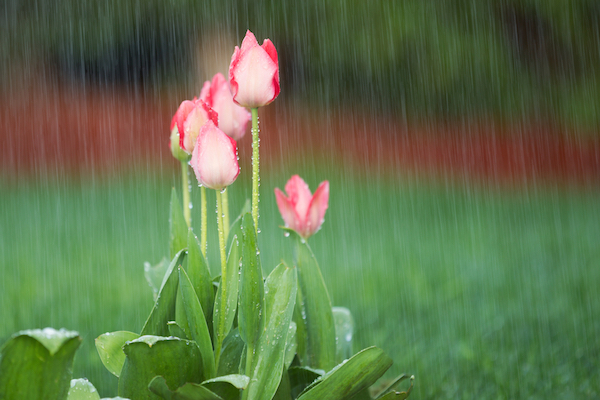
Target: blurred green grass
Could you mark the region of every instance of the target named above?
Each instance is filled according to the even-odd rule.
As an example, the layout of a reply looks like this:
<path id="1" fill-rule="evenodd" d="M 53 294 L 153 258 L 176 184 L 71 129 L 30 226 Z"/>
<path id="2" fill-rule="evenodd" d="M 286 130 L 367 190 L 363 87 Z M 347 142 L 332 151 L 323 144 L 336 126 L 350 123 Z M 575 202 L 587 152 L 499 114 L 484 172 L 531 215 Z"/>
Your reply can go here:
<path id="1" fill-rule="evenodd" d="M 260 248 L 264 269 L 269 272 L 284 255 L 289 242 L 277 227 L 281 222 L 272 193 L 274 186 L 283 187 L 291 173 L 301 173 L 313 190 L 322 179 L 331 180 L 330 206 L 323 229 L 308 241 L 322 268 L 334 305 L 349 307 L 356 319 L 355 350 L 371 345 L 381 346 L 395 360 L 388 377 L 404 372 L 416 375 L 416 388 L 411 398 L 594 398 L 600 396 L 597 372 L 600 367 L 600 267 L 600 213 L 599 192 L 561 189 L 549 186 L 510 191 L 402 177 L 382 177 L 363 171 L 342 170 L 333 163 L 318 168 L 300 164 L 287 166 L 285 172 L 263 172 L 262 180 Z M 143 261 L 158 262 L 167 252 L 169 195 L 172 184 L 179 190 L 179 176 L 170 173 L 145 174 L 138 171 L 105 178 L 60 178 L 2 183 L 0 215 L 0 343 L 20 329 L 50 326 L 79 330 L 84 340 L 75 362 L 74 377 L 88 377 L 105 397 L 116 394 L 117 380 L 102 367 L 94 347 L 94 338 L 107 331 L 124 330 L 139 331 L 150 310 L 153 298 L 143 276 Z M 251 192 L 245 170 L 229 193 L 232 211 L 240 208 Z M 215 224 L 209 219 L 209 260 L 216 273 L 217 260 Z M 193 208 L 193 218 L 198 219 L 199 209 Z M 191 198 L 198 204 L 197 189 Z M 214 195 L 210 194 L 209 205 L 214 203 Z"/>

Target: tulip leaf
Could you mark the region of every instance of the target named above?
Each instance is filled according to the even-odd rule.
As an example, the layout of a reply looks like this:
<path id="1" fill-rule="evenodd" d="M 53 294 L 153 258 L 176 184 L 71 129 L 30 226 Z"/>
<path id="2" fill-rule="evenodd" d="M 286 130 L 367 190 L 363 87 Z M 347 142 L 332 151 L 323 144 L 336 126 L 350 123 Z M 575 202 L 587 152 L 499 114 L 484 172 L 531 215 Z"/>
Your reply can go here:
<path id="1" fill-rule="evenodd" d="M 188 382 L 199 383 L 202 375 L 201 367 L 202 361 L 198 348 L 193 342 L 173 337 L 160 337 L 147 335 L 126 343 L 123 349 L 126 355 L 126 359 L 120 376 L 118 390 L 120 396 L 129 397 L 136 400 L 157 399 L 158 397 L 147 389 L 150 383 L 157 375 L 164 377 L 166 383 L 169 388 L 177 388 Z"/>
<path id="2" fill-rule="evenodd" d="M 226 237 L 227 243 L 227 247 L 225 248 L 229 251 L 234 236 L 239 229 L 242 223 L 242 219 L 245 214 L 251 212 L 251 204 L 250 199 L 246 199 L 246 200 L 242 208 L 240 214 L 236 218 L 230 225 L 229 233 L 227 239 Z"/>
<path id="3" fill-rule="evenodd" d="M 166 400 L 223 400 L 220 396 L 212 392 L 202 385 L 193 383 L 187 383 L 173 391 L 168 386 L 164 377 L 160 376 L 156 376 L 150 383 L 148 387 L 149 390 L 162 398 Z"/>
<path id="4" fill-rule="evenodd" d="M 297 285 L 297 275 L 296 268 L 289 268 L 283 264 L 279 264 L 267 278 L 265 284 L 265 296 L 264 313 L 265 323 L 256 346 L 256 351 L 250 363 L 250 368 L 246 368 L 246 374 L 251 377 L 247 390 L 247 398 L 253 400 L 270 400 L 276 392 L 281 380 L 285 358 L 287 338 L 295 304 Z"/>
<path id="5" fill-rule="evenodd" d="M 239 298 L 238 324 L 240 335 L 246 344 L 252 347 L 254 346 L 262 329 L 262 312 L 264 300 L 264 284 L 259 252 L 257 245 L 256 231 L 254 225 L 253 219 L 251 213 L 246 213 L 242 219 L 242 238 L 241 242 L 242 248 Z"/>
<path id="6" fill-rule="evenodd" d="M 245 345 L 239 334 L 239 330 L 236 328 L 231 330 L 227 337 L 224 339 L 218 367 L 217 376 L 236 374 L 239 372 L 239 367 L 242 354 Z"/>
<path id="7" fill-rule="evenodd" d="M 67 397 L 67 400 L 100 400 L 100 397 L 96 388 L 86 379 L 81 378 L 77 379 L 71 379 L 70 386 Z"/>
<path id="8" fill-rule="evenodd" d="M 133 332 L 123 331 L 117 331 L 103 334 L 98 337 L 95 341 L 96 348 L 102 362 L 108 371 L 114 375 L 119 377 L 122 368 L 125 361 L 125 354 L 122 349 L 126 342 L 137 339 L 141 336 Z"/>
<path id="9" fill-rule="evenodd" d="M 202 307 L 206 321 L 212 325 L 212 308 L 214 304 L 214 291 L 213 284 L 208 264 L 202 253 L 200 244 L 196 236 L 189 228 L 187 242 L 188 253 L 187 266 L 187 271 L 186 271 Z"/>
<path id="10" fill-rule="evenodd" d="M 186 333 L 178 324 L 176 321 L 168 321 L 167 325 L 171 337 L 172 336 L 177 337 L 183 339 L 189 340 L 190 338 Z"/>
<path id="11" fill-rule="evenodd" d="M 286 342 L 286 347 L 284 361 L 284 369 L 288 369 L 293 361 L 296 354 L 297 346 L 297 340 L 296 336 L 297 326 L 295 322 L 291 320 L 288 332 Z"/>
<path id="12" fill-rule="evenodd" d="M 285 229 L 295 242 L 294 251 L 294 263 L 298 270 L 298 293 L 294 320 L 298 326 L 297 330 L 298 344 L 298 353 L 304 365 L 325 370 L 331 369 L 336 363 L 336 334 L 330 298 L 318 264 L 308 244 L 293 230 Z"/>
<path id="13" fill-rule="evenodd" d="M 237 239 L 242 237 L 241 229 L 241 225 L 236 229 L 227 260 L 226 273 L 225 280 L 221 277 L 215 300 L 215 304 L 213 314 L 213 323 L 215 346 L 215 352 L 219 351 L 224 339 L 230 331 L 234 321 L 237 309 L 238 299 L 239 277 L 239 267 L 241 256 L 241 242 Z M 220 357 L 215 353 L 215 359 Z"/>
<path id="14" fill-rule="evenodd" d="M 389 386 L 384 389 L 374 397 L 378 400 L 404 400 L 408 398 L 413 388 L 414 382 L 414 376 L 410 376 L 410 378 L 407 374 L 403 374 L 395 379 Z M 410 379 L 410 384 L 409 388 L 405 391 L 398 392 L 394 389 L 399 383 L 406 379 Z"/>
<path id="15" fill-rule="evenodd" d="M 297 398 L 309 385 L 322 376 L 324 372 L 321 370 L 316 370 L 306 367 L 297 366 L 295 367 L 290 367 L 287 371 L 289 377 L 291 394 L 292 394 L 293 398 Z"/>
<path id="16" fill-rule="evenodd" d="M 148 262 L 144 262 L 144 274 L 147 281 L 149 285 L 153 290 L 153 294 L 155 301 L 158 294 L 164 277 L 169 265 L 169 261 L 164 257 L 157 265 L 153 266 Z"/>
<path id="17" fill-rule="evenodd" d="M 370 347 L 361 351 L 345 362 L 340 364 L 307 387 L 303 393 L 298 397 L 298 400 L 320 400 L 326 398 L 332 400 L 337 400 L 348 399 L 375 383 L 385 372 L 392 364 L 392 360 L 380 349 L 376 347 Z"/>
<path id="18" fill-rule="evenodd" d="M 336 360 L 338 363 L 351 357 L 353 353 L 352 344 L 354 329 L 354 321 L 351 313 L 346 307 L 333 307 L 332 311 L 334 319 L 337 346 L 336 351 Z"/>
<path id="19" fill-rule="evenodd" d="M 183 214 L 183 210 L 178 198 L 175 188 L 172 188 L 170 207 L 170 216 L 169 221 L 170 235 L 169 246 L 171 259 L 181 250 L 187 247 L 187 234 L 188 228 Z"/>
<path id="20" fill-rule="evenodd" d="M 0 399 L 7 400 L 29 400 L 46 399 L 50 396 L 54 399 L 66 399 L 71 379 L 74 354 L 82 342 L 77 332 L 62 329 L 57 331 L 51 328 L 42 329 L 21 331 L 13 335 L 0 349 Z"/>
<path id="21" fill-rule="evenodd" d="M 140 335 L 148 335 L 169 336 L 168 321 L 175 320 L 175 312 L 178 284 L 178 275 L 176 266 L 180 266 L 185 257 L 185 250 L 180 250 L 173 258 L 167 270 L 154 306 L 148 318 L 143 327 Z"/>
<path id="22" fill-rule="evenodd" d="M 191 339 L 194 340 L 200 352 L 202 358 L 203 376 L 207 379 L 213 378 L 216 374 L 215 360 L 214 360 L 212 343 L 210 335 L 203 311 L 193 286 L 187 274 L 183 268 L 179 268 L 179 291 L 183 307 L 190 331 Z"/>

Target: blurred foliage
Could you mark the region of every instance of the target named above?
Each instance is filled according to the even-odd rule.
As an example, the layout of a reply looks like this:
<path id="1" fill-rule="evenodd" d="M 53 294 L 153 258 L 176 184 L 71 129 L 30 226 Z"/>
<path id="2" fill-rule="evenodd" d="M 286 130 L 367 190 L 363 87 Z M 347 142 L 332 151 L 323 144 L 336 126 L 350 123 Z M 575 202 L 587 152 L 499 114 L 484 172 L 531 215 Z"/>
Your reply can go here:
<path id="1" fill-rule="evenodd" d="M 12 64 L 12 56 L 18 55 L 26 60 L 39 56 L 66 72 L 103 82 L 148 80 L 151 84 L 184 83 L 193 65 L 191 54 L 194 44 L 216 32 L 233 33 L 241 41 L 246 29 L 251 29 L 258 38 L 270 37 L 280 52 L 283 88 L 321 106 L 350 102 L 369 109 L 388 109 L 405 116 L 429 117 L 494 116 L 501 118 L 547 120 L 597 128 L 600 120 L 600 4 L 595 0 L 489 0 L 373 1 L 347 0 L 339 2 L 306 1 L 184 0 L 79 1 L 75 0 L 7 0 L 5 7 L 2 29 L 0 66 L 5 72 Z"/>

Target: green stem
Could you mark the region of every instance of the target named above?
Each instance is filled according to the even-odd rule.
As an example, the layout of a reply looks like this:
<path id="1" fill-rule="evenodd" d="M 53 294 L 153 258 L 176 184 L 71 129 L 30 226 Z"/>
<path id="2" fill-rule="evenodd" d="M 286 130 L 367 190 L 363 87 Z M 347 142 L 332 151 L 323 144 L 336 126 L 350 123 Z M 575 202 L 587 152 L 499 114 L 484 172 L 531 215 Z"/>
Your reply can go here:
<path id="1" fill-rule="evenodd" d="M 229 217 L 229 208 L 228 195 L 228 191 L 224 191 L 222 194 L 223 217 L 224 227 L 224 236 L 227 240 L 229 233 L 230 222 Z"/>
<path id="2" fill-rule="evenodd" d="M 252 371 L 251 371 L 254 353 L 254 343 L 247 343 L 246 363 L 245 367 L 244 374 L 252 379 L 253 377 Z M 242 391 L 242 400 L 247 400 L 248 398 L 248 388 L 246 388 L 246 389 Z"/>
<path id="3" fill-rule="evenodd" d="M 188 166 L 186 161 L 181 161 L 182 173 L 182 189 L 183 205 L 183 209 L 184 219 L 186 223 L 188 228 L 190 228 L 191 224 L 190 198 L 189 180 L 188 173 Z"/>
<path id="4" fill-rule="evenodd" d="M 206 189 L 203 185 L 201 188 L 201 245 L 201 249 L 202 253 L 206 258 L 207 240 L 207 206 L 206 193 Z"/>
<path id="5" fill-rule="evenodd" d="M 252 147 L 252 212 L 255 228 L 259 233 L 258 223 L 259 213 L 259 180 L 260 182 L 259 173 L 259 135 L 258 112 L 258 108 L 251 108 L 252 124 L 252 136 L 253 140 Z"/>
<path id="6" fill-rule="evenodd" d="M 224 308 L 227 297 L 227 289 L 226 256 L 226 247 L 223 226 L 223 217 L 222 194 L 220 190 L 216 190 L 217 210 L 217 220 L 219 241 L 221 264 L 221 280 L 220 284 L 221 290 L 221 306 Z M 218 367 L 222 344 L 222 339 L 217 336 L 215 346 L 215 363 Z M 224 319 L 226 314 L 224 310 L 220 310 L 218 323 L 220 328 L 225 323 L 221 323 Z"/>

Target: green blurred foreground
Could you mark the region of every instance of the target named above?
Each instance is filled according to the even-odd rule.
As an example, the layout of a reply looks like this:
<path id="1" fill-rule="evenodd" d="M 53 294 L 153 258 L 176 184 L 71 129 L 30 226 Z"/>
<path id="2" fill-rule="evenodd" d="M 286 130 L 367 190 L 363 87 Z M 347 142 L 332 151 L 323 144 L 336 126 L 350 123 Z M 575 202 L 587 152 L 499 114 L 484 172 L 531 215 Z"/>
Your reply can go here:
<path id="1" fill-rule="evenodd" d="M 404 372 L 416 375 L 415 399 L 462 398 L 592 398 L 600 395 L 597 373 L 600 367 L 600 267 L 600 223 L 599 192 L 572 192 L 548 187 L 509 192 L 403 179 L 378 179 L 338 170 L 299 171 L 313 190 L 323 178 L 331 181 L 331 201 L 323 229 L 309 241 L 322 268 L 334 305 L 349 307 L 356 319 L 355 350 L 377 344 L 395 360 L 388 377 Z M 143 261 L 157 262 L 167 254 L 169 185 L 179 185 L 179 176 L 148 176 L 137 173 L 101 180 L 3 183 L 0 213 L 0 343 L 20 329 L 50 326 L 77 330 L 85 340 L 75 360 L 74 378 L 88 377 L 104 396 L 116 395 L 116 379 L 104 369 L 94 347 L 94 338 L 107 331 L 128 330 L 139 332 L 152 306 L 152 294 L 143 276 Z M 281 258 L 288 240 L 276 226 L 282 223 L 272 194 L 273 186 L 284 187 L 288 174 L 262 177 L 261 219 L 263 267 L 269 272 Z M 230 192 L 232 211 L 241 207 L 251 188 L 235 183 Z M 216 230 L 211 217 L 209 239 L 211 268 L 217 274 Z M 196 190 L 191 199 L 200 200 Z"/>

